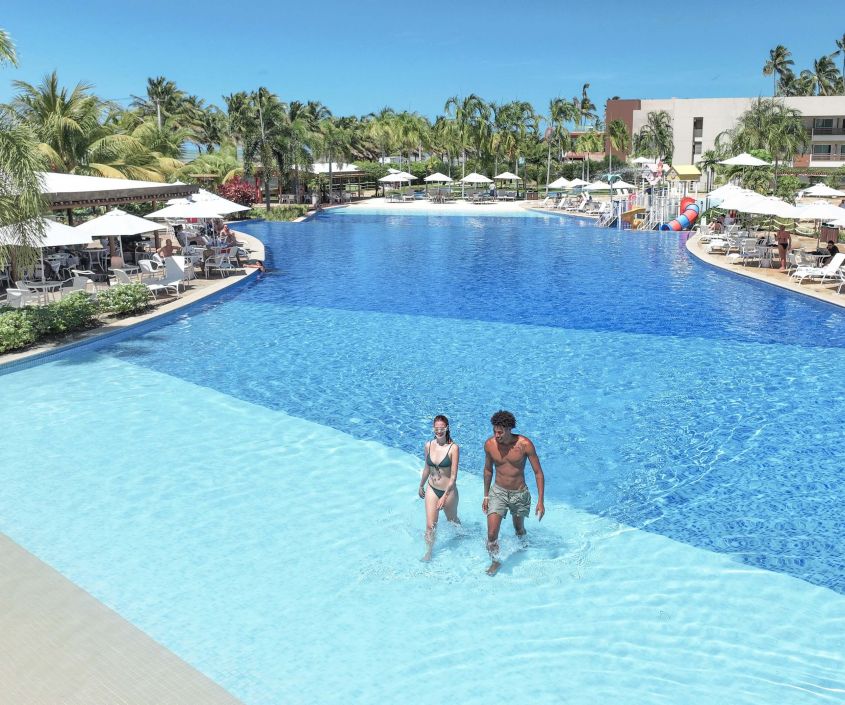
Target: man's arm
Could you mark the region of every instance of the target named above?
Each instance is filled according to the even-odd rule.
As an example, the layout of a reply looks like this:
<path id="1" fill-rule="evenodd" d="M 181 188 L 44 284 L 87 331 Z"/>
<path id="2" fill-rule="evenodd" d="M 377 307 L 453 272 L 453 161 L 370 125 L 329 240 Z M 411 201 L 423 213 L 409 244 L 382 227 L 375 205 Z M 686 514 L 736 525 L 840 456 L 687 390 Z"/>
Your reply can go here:
<path id="1" fill-rule="evenodd" d="M 525 441 L 525 451 L 534 473 L 537 486 L 538 497 L 535 512 L 539 522 L 543 517 L 545 512 L 544 505 L 544 474 L 534 444 L 528 439 L 523 437 Z"/>
<path id="2" fill-rule="evenodd" d="M 488 448 L 489 440 L 485 444 L 484 448 L 485 452 L 485 462 L 483 474 L 484 495 L 482 505 L 482 509 L 486 515 L 488 508 L 488 500 L 489 492 L 493 476 L 493 463 L 491 455 Z"/>

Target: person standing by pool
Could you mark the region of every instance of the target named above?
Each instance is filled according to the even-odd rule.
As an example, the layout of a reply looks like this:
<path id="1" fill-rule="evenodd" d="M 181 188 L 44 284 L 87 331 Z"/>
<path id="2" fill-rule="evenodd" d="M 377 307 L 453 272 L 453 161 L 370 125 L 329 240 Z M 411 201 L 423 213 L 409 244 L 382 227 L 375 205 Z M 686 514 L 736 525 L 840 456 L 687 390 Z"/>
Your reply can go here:
<path id="1" fill-rule="evenodd" d="M 780 271 L 786 272 L 787 268 L 787 255 L 791 245 L 791 234 L 782 223 L 780 224 L 776 236 L 776 240 L 780 256 Z"/>
<path id="2" fill-rule="evenodd" d="M 516 426 L 516 419 L 511 412 L 501 410 L 494 413 L 490 420 L 493 428 L 493 435 L 485 442 L 484 493 L 482 508 L 487 517 L 487 548 L 492 562 L 487 570 L 488 575 L 495 575 L 501 565 L 498 559 L 499 550 L 498 537 L 502 520 L 511 512 L 515 533 L 520 537 L 525 536 L 524 520 L 530 515 L 531 496 L 525 481 L 524 471 L 526 460 L 530 463 L 535 476 L 538 496 L 535 512 L 539 522 L 544 516 L 544 476 L 534 444 L 527 437 L 511 432 Z M 495 483 L 492 482 L 495 469 Z"/>
<path id="3" fill-rule="evenodd" d="M 433 421 L 434 439 L 427 442 L 424 447 L 425 464 L 422 473 L 418 493 L 425 501 L 426 523 L 425 539 L 427 548 L 423 558 L 424 562 L 430 560 L 433 549 L 439 513 L 442 508 L 448 520 L 454 523 L 460 523 L 457 514 L 459 497 L 456 485 L 459 461 L 459 446 L 453 442 L 450 434 L 448 418 L 443 415 L 437 415 Z"/>

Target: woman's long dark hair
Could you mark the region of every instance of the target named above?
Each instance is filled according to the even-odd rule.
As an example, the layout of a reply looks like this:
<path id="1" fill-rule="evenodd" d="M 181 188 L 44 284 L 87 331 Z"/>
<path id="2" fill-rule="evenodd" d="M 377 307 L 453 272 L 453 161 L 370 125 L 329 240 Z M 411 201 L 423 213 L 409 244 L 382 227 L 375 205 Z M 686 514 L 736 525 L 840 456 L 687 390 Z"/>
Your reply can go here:
<path id="1" fill-rule="evenodd" d="M 450 433 L 449 426 L 449 422 L 448 418 L 444 415 L 436 415 L 432 423 L 432 426 L 439 421 L 443 423 L 447 426 L 446 435 L 446 443 L 452 443 L 452 439 Z"/>

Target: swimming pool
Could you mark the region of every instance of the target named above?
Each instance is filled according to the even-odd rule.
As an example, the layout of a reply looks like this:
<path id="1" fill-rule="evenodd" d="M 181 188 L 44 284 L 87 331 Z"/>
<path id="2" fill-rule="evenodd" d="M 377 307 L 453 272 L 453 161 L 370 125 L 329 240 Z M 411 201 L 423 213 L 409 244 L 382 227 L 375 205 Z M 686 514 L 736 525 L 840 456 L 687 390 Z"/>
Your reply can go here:
<path id="1" fill-rule="evenodd" d="M 477 703 L 496 697 L 546 702 L 705 703 L 845 702 L 841 453 L 834 443 L 845 418 L 845 315 L 833 307 L 710 269 L 692 260 L 677 237 L 654 233 L 627 235 L 556 216 L 510 218 L 363 214 L 348 209 L 299 225 L 256 223 L 241 227 L 267 242 L 274 271 L 252 286 L 143 335 L 80 350 L 0 377 L 4 406 L 28 411 L 7 417 L 0 482 L 0 529 L 250 704 L 289 702 Z M 522 551 L 505 531 L 505 567 L 493 581 L 485 576 L 479 452 L 492 410 L 510 408 L 539 449 L 547 477 L 547 518 L 529 522 L 529 547 Z M 416 490 L 419 450 L 436 412 L 449 415 L 454 436 L 462 445 L 461 532 L 443 528 L 432 565 L 421 565 L 423 516 Z"/>

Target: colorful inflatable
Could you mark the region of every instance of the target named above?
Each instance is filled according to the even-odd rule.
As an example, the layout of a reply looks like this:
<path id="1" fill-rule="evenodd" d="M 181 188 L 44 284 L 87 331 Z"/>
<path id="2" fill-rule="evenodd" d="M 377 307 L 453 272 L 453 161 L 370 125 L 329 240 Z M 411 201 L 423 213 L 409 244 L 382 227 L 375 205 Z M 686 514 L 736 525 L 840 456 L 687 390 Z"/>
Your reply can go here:
<path id="1" fill-rule="evenodd" d="M 680 208 L 681 214 L 675 219 L 660 226 L 660 230 L 665 231 L 685 231 L 690 229 L 700 213 L 700 206 L 693 198 L 687 197 L 681 200 Z"/>

